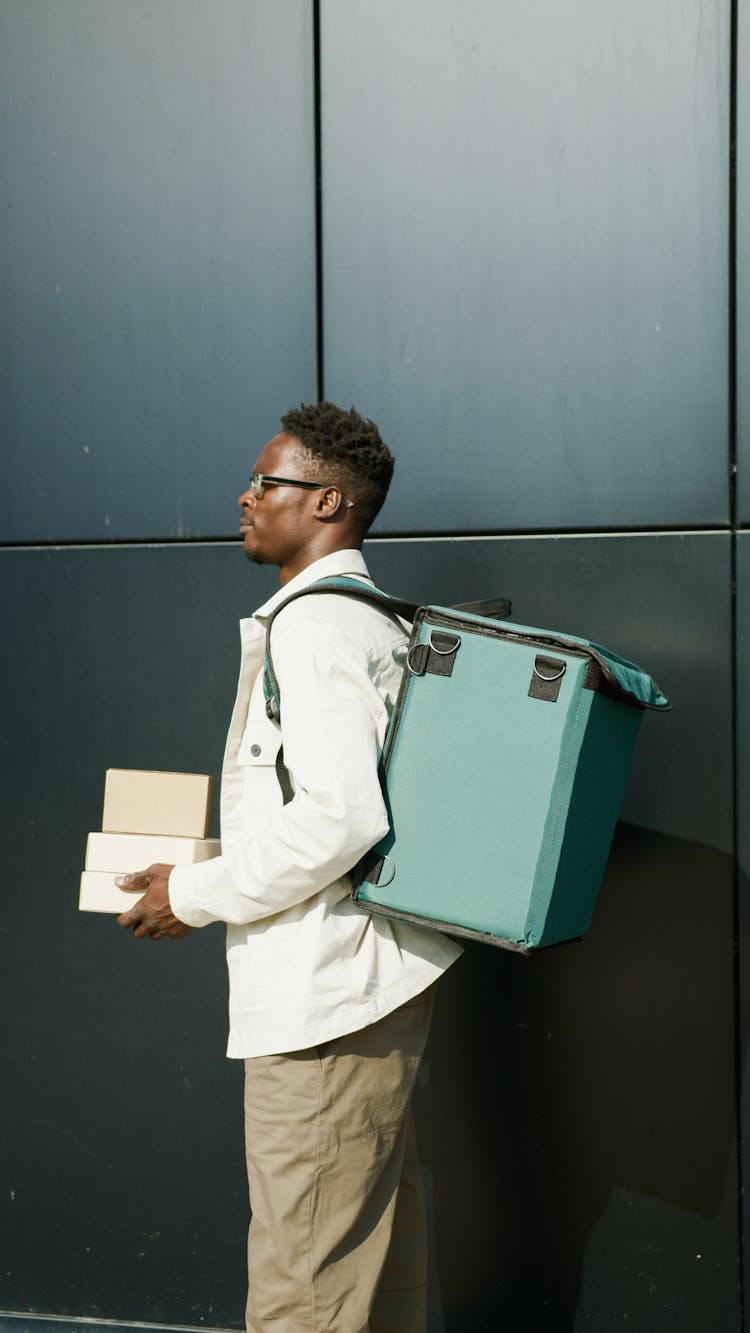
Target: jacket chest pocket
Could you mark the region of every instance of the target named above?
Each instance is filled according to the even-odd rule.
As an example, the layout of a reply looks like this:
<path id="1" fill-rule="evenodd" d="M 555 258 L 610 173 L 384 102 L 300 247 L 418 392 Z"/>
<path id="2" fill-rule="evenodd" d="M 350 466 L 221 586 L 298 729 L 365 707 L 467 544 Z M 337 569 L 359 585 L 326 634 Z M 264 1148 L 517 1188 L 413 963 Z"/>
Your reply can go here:
<path id="1" fill-rule="evenodd" d="M 237 754 L 237 763 L 242 766 L 257 767 L 274 766 L 281 743 L 281 730 L 266 717 L 261 688 L 258 698 L 254 689 L 248 712 L 248 717 Z"/>

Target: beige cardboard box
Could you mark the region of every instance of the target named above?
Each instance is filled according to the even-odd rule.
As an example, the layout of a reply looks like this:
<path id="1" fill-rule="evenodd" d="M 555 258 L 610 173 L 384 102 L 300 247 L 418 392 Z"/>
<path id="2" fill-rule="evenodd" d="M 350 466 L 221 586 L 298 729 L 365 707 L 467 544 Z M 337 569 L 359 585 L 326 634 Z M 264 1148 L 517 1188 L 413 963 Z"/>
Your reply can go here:
<path id="1" fill-rule="evenodd" d="M 81 874 L 79 900 L 79 910 L 84 911 L 108 913 L 120 913 L 128 910 L 142 897 L 142 893 L 130 893 L 120 889 L 114 883 L 116 873 L 85 871 Z"/>
<path id="2" fill-rule="evenodd" d="M 155 834 L 204 839 L 207 832 L 210 814 L 212 779 L 209 775 L 150 771 L 109 769 L 106 774 L 103 818 L 102 827 L 104 831 L 138 834 Z"/>
<path id="3" fill-rule="evenodd" d="M 88 835 L 85 864 L 85 870 L 100 872 L 125 873 L 142 870 L 155 863 L 186 864 L 204 861 L 220 854 L 221 844 L 219 839 L 201 839 L 161 835 L 92 832 Z"/>

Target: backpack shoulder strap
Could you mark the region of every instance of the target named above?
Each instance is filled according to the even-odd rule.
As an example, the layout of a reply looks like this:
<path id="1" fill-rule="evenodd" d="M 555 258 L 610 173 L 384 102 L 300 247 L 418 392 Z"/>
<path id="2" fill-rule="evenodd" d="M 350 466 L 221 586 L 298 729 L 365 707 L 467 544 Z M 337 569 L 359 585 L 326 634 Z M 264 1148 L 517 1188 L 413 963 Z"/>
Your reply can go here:
<path id="1" fill-rule="evenodd" d="M 269 617 L 266 626 L 266 642 L 263 675 L 263 685 L 267 714 L 270 719 L 278 722 L 280 717 L 280 694 L 278 680 L 274 669 L 271 648 L 271 629 L 277 615 L 292 602 L 301 597 L 324 593 L 338 593 L 353 596 L 366 601 L 393 615 L 409 621 L 414 621 L 419 604 L 402 600 L 350 576 L 341 575 L 324 578 L 292 594 L 278 605 Z"/>
<path id="2" fill-rule="evenodd" d="M 281 610 L 299 597 L 323 593 L 338 593 L 357 597 L 370 603 L 395 616 L 413 622 L 421 604 L 405 601 L 352 577 L 343 575 L 324 578 L 292 594 L 278 605 L 267 620 L 263 684 L 267 715 L 271 721 L 280 722 L 280 693 L 278 679 L 274 670 L 271 649 L 271 631 L 274 620 Z M 505 597 L 457 605 L 454 609 L 496 619 L 506 619 L 511 613 L 511 602 Z M 294 793 L 289 773 L 284 763 L 282 744 L 276 757 L 276 772 L 285 805 L 292 800 Z"/>

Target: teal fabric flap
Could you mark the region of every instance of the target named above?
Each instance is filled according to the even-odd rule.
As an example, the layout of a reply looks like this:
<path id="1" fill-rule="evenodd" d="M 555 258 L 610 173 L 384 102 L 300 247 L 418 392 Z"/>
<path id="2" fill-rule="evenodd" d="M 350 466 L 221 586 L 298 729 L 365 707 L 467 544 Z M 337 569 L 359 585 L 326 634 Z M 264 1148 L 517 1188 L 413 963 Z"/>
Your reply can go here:
<path id="1" fill-rule="evenodd" d="M 656 682 L 640 666 L 621 657 L 610 650 L 592 641 L 556 631 L 546 630 L 503 621 L 496 621 L 498 636 L 511 640 L 515 638 L 528 639 L 561 650 L 569 648 L 585 651 L 601 668 L 606 680 L 618 690 L 627 700 L 644 708 L 655 709 L 670 709 L 671 703 Z M 451 608 L 447 607 L 424 608 L 428 614 L 431 608 L 443 615 L 452 615 Z M 465 616 L 479 625 L 488 623 L 481 617 Z"/>

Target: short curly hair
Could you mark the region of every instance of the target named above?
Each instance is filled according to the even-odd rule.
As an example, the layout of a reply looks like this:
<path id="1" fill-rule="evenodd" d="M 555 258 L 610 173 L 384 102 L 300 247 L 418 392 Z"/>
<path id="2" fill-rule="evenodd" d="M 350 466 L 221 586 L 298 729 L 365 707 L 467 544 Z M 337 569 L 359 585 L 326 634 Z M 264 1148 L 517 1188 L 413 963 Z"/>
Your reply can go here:
<path id="1" fill-rule="evenodd" d="M 363 535 L 369 528 L 385 500 L 393 473 L 395 460 L 389 448 L 382 439 L 375 423 L 364 417 L 353 407 L 346 411 L 330 401 L 301 405 L 281 416 L 282 431 L 298 440 L 314 462 L 320 460 L 326 467 L 326 479 L 339 486 L 344 494 L 354 501 Z"/>

